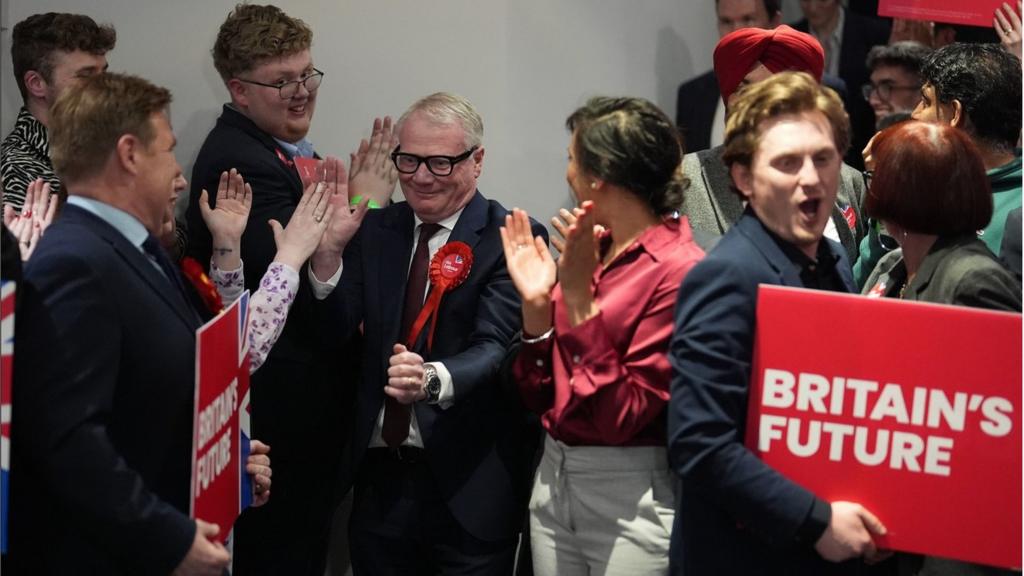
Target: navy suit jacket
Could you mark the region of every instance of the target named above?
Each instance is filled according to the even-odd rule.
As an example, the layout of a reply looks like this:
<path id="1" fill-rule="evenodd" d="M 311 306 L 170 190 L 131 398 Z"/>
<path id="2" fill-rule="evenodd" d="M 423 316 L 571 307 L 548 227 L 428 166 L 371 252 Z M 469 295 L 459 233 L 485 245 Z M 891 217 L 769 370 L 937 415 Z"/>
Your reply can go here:
<path id="1" fill-rule="evenodd" d="M 671 559 L 674 573 L 755 575 L 844 573 L 864 567 L 860 561 L 836 565 L 822 560 L 812 548 L 830 518 L 830 505 L 765 464 L 743 445 L 754 337 L 757 290 L 760 284 L 802 287 L 798 267 L 789 260 L 749 208 L 705 259 L 690 271 L 680 289 L 669 356 L 673 368 L 668 440 L 671 464 L 683 481 L 672 537 Z M 839 261 L 836 267 L 849 292 L 855 288 L 843 248 L 836 243 L 822 238 Z"/>
<path id="2" fill-rule="evenodd" d="M 688 152 L 694 152 L 710 148 L 710 140 L 716 107 L 721 99 L 720 90 L 714 70 L 709 71 L 679 85 L 677 94 L 676 123 L 684 139 L 684 149 Z"/>
<path id="3" fill-rule="evenodd" d="M 189 518 L 195 338 L 201 318 L 141 251 L 109 224 L 77 206 L 67 205 L 42 240 L 25 268 L 16 323 L 13 402 L 10 551 L 17 573 L 78 574 L 169 573 L 185 556 L 194 538 L 194 524 Z"/>
<path id="4" fill-rule="evenodd" d="M 446 293 L 440 306 L 432 350 L 426 352 L 421 340 L 417 350 L 428 361 L 442 362 L 453 377 L 454 404 L 446 409 L 420 402 L 413 405 L 429 464 L 444 499 L 459 524 L 477 538 L 493 541 L 510 537 L 518 531 L 524 510 L 516 483 L 520 477 L 521 453 L 514 434 L 522 417 L 521 405 L 508 399 L 500 383 L 499 370 L 508 349 L 521 327 L 520 300 L 507 271 L 499 231 L 508 210 L 477 192 L 465 208 L 448 240 L 465 242 L 472 249 L 473 259 L 470 275 L 460 286 Z M 413 242 L 414 220 L 412 208 L 404 202 L 369 212 L 358 233 L 346 249 L 340 284 L 326 301 L 328 323 L 353 333 L 362 322 L 365 339 L 363 375 L 359 385 L 351 459 L 354 470 L 363 458 L 385 398 L 384 389 L 393 345 L 407 336 L 399 333 L 406 283 Z M 534 222 L 534 233 L 548 237 L 543 227 Z"/>

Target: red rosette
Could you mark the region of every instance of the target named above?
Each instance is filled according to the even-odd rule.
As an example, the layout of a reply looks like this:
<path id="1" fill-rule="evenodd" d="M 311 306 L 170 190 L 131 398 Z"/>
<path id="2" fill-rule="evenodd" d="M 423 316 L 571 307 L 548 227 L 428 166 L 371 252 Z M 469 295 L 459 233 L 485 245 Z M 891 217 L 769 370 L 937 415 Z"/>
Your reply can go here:
<path id="1" fill-rule="evenodd" d="M 419 314 L 410 329 L 406 344 L 409 349 L 413 348 L 429 318 L 431 325 L 427 343 L 428 351 L 432 348 L 433 337 L 436 325 L 436 316 L 444 293 L 457 287 L 463 283 L 471 271 L 473 260 L 472 249 L 466 243 L 459 241 L 447 243 L 439 249 L 430 262 L 429 271 L 429 278 L 431 285 L 431 290 Z"/>
<path id="2" fill-rule="evenodd" d="M 190 257 L 184 257 L 181 262 L 181 268 L 184 275 L 196 290 L 203 302 L 211 313 L 218 314 L 223 310 L 223 304 L 220 295 L 215 286 L 205 272 L 202 266 L 194 259 Z"/>

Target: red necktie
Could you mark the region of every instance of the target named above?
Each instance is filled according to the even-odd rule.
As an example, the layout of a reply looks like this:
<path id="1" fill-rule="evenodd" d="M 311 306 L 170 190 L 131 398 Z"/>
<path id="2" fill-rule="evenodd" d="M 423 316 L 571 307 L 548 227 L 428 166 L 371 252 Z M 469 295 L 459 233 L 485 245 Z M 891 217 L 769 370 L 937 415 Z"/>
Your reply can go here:
<path id="1" fill-rule="evenodd" d="M 421 223 L 419 238 L 411 264 L 408 277 L 399 338 L 407 339 L 409 330 L 423 305 L 428 278 L 429 260 L 428 240 L 442 228 L 437 223 Z M 409 405 L 403 405 L 390 396 L 386 396 L 384 420 L 382 430 L 382 437 L 389 448 L 396 448 L 402 444 L 408 436 L 411 416 Z"/>

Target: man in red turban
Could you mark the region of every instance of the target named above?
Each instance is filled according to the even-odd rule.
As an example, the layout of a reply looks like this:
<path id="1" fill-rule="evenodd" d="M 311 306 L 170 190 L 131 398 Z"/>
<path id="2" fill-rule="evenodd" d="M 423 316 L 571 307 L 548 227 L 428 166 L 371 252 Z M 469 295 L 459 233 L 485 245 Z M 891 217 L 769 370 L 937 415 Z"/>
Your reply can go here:
<path id="1" fill-rule="evenodd" d="M 723 99 L 727 105 L 734 92 L 747 84 L 761 80 L 775 73 L 788 70 L 806 72 L 821 82 L 824 65 L 824 52 L 819 42 L 809 34 L 797 31 L 786 25 L 782 25 L 774 29 L 745 28 L 734 31 L 721 39 L 714 52 L 714 67 Z"/>

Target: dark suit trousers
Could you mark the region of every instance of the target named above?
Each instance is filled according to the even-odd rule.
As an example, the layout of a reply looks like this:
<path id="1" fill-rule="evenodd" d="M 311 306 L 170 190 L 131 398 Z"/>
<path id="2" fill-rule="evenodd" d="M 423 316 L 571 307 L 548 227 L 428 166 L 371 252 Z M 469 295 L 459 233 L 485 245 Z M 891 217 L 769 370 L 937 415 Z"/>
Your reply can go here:
<path id="1" fill-rule="evenodd" d="M 372 448 L 367 451 L 356 482 L 349 532 L 352 566 L 355 575 L 411 575 L 415 574 L 478 575 L 508 576 L 512 573 L 517 539 L 511 538 L 495 542 L 481 541 L 465 531 L 451 514 L 438 488 L 428 463 L 423 458 L 402 461 L 386 448 Z"/>

